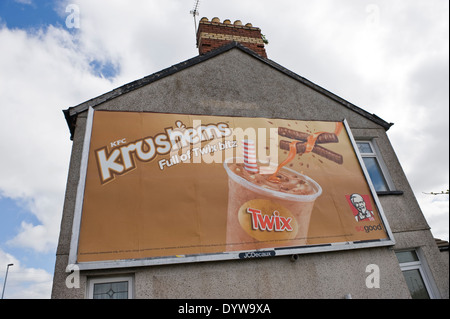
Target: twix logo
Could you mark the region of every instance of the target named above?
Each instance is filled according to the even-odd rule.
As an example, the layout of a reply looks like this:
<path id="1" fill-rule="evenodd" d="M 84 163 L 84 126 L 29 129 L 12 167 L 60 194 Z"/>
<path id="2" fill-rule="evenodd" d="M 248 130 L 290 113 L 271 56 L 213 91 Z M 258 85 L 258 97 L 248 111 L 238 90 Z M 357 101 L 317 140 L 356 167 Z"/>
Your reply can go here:
<path id="1" fill-rule="evenodd" d="M 252 228 L 254 230 L 272 231 L 279 232 L 286 231 L 290 232 L 294 230 L 291 225 L 292 217 L 286 217 L 280 216 L 279 212 L 275 210 L 272 214 L 272 216 L 262 214 L 261 210 L 251 208 L 247 208 L 247 213 L 251 214 Z"/>
<path id="2" fill-rule="evenodd" d="M 171 152 L 176 152 L 180 149 L 206 141 L 224 137 L 231 135 L 232 131 L 226 123 L 220 123 L 201 125 L 201 121 L 193 120 L 194 127 L 187 127 L 180 121 L 175 122 L 176 128 L 170 127 L 164 129 L 164 132 L 136 140 L 126 143 L 126 138 L 110 144 L 110 149 L 106 146 L 100 148 L 95 150 L 95 154 L 101 182 L 103 184 L 113 180 L 117 175 L 121 175 L 134 169 L 137 161 L 146 162 L 150 162 L 158 155 L 165 155 Z"/>

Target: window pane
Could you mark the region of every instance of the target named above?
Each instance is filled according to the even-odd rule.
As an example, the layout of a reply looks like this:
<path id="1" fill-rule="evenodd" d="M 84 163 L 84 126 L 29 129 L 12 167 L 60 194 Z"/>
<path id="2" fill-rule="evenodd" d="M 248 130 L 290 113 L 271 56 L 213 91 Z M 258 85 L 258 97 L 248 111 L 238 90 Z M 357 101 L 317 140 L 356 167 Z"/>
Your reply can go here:
<path id="1" fill-rule="evenodd" d="M 106 294 L 107 292 L 110 288 L 110 284 L 109 283 L 107 284 L 95 284 L 94 287 L 94 294 L 100 295 L 101 294 Z"/>
<path id="2" fill-rule="evenodd" d="M 418 257 L 415 251 L 411 250 L 413 251 L 404 251 L 396 252 L 396 255 L 399 261 L 399 263 L 403 263 L 410 262 L 419 261 Z"/>
<path id="3" fill-rule="evenodd" d="M 357 142 L 357 145 L 360 153 L 373 153 L 373 151 L 371 147 L 370 143 L 366 142 Z"/>
<path id="4" fill-rule="evenodd" d="M 430 299 L 430 297 L 428 293 L 424 283 L 421 275 L 418 269 L 413 269 L 411 270 L 403 271 L 404 276 L 412 297 L 414 299 Z"/>
<path id="5" fill-rule="evenodd" d="M 363 160 L 365 165 L 367 169 L 373 185 L 376 191 L 388 191 L 386 180 L 385 180 L 380 167 L 375 157 L 364 157 Z"/>
<path id="6" fill-rule="evenodd" d="M 111 283 L 111 289 L 116 292 L 127 292 L 128 282 L 113 282 L 115 283 Z"/>
<path id="7" fill-rule="evenodd" d="M 111 299 L 128 299 L 128 292 L 117 292 L 119 293 L 115 293 L 112 297 Z"/>
<path id="8" fill-rule="evenodd" d="M 93 299 L 128 299 L 128 281 L 123 282 L 103 283 L 94 284 Z"/>

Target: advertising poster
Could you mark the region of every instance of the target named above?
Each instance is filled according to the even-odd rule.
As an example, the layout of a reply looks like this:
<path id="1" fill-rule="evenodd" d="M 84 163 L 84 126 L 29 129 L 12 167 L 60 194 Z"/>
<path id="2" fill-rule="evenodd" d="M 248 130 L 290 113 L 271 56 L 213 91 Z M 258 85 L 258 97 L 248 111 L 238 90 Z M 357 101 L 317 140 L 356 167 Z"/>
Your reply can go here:
<path id="1" fill-rule="evenodd" d="M 384 244 L 390 240 L 390 231 L 355 151 L 351 136 L 343 122 L 315 121 L 132 112 L 94 111 L 87 155 L 87 165 L 76 246 L 76 263 L 127 260 L 164 260 L 168 263 L 201 260 L 200 256 L 207 256 L 211 259 L 242 258 L 252 251 L 254 256 L 272 255 L 314 247 L 331 247 L 350 244 L 353 249 L 360 243 Z"/>

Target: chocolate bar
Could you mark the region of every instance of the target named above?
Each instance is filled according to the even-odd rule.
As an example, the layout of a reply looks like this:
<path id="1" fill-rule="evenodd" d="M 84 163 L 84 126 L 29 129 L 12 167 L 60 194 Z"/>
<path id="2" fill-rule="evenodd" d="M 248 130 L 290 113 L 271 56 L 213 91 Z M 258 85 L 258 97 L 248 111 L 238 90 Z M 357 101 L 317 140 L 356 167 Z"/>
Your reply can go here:
<path id="1" fill-rule="evenodd" d="M 343 156 L 339 154 L 325 148 L 317 144 L 313 146 L 312 152 L 327 159 L 332 161 L 338 164 L 343 164 Z M 297 142 L 296 145 L 297 154 L 302 154 L 305 152 L 306 148 L 306 142 Z M 289 146 L 290 142 L 285 140 L 281 140 L 279 144 L 279 147 L 284 150 L 290 150 Z"/>
<path id="2" fill-rule="evenodd" d="M 306 142 L 310 134 L 304 132 L 298 131 L 283 127 L 279 127 L 278 130 L 278 134 L 281 136 Z M 336 135 L 337 134 L 324 132 L 317 137 L 316 143 L 319 144 L 332 143 L 336 143 L 340 141 Z"/>

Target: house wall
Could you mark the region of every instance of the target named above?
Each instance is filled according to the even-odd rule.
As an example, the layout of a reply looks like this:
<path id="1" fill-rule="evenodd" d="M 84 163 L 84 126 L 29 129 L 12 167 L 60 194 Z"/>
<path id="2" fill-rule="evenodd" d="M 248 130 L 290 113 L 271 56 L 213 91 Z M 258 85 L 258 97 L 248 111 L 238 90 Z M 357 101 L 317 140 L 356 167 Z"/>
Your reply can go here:
<path id="1" fill-rule="evenodd" d="M 215 115 L 340 121 L 346 118 L 355 137 L 374 138 L 386 163 L 396 189 L 403 191 L 403 195 L 386 195 L 379 198 L 397 242 L 396 246 L 299 255 L 297 262 L 286 256 L 260 259 L 219 261 L 110 270 L 84 271 L 80 273 L 80 288 L 67 288 L 66 283 L 69 274 L 65 272 L 68 261 L 74 209 L 86 120 L 86 112 L 78 115 L 75 132 L 56 262 L 52 298 L 85 298 L 88 279 L 94 276 L 132 274 L 135 281 L 135 298 L 342 298 L 349 293 L 354 298 L 409 298 L 410 295 L 393 250 L 407 248 L 420 248 L 426 258 L 441 297 L 448 298 L 448 265 L 445 273 L 441 256 L 388 138 L 384 128 L 337 102 L 273 68 L 238 49 L 233 49 L 203 62 L 96 106 L 95 110 L 116 110 Z M 372 264 L 378 265 L 380 272 L 380 288 L 367 288 L 366 279 L 370 274 L 365 268 Z"/>

